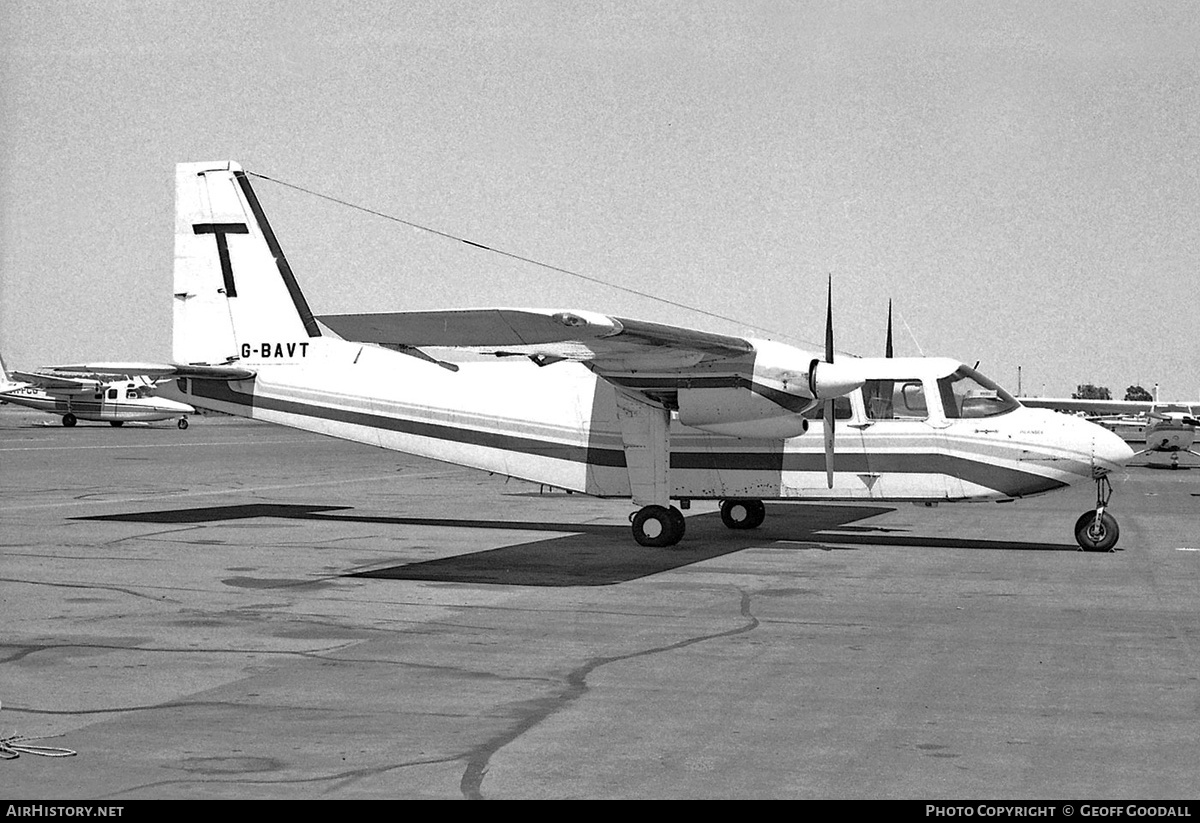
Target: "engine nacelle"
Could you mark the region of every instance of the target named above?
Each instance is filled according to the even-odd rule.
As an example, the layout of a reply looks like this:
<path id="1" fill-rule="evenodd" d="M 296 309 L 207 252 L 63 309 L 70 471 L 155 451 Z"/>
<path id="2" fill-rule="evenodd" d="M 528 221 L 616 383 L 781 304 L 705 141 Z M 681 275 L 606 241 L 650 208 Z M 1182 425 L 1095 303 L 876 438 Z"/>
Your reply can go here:
<path id="1" fill-rule="evenodd" d="M 679 421 L 684 425 L 717 434 L 738 437 L 764 439 L 784 439 L 803 435 L 808 429 L 809 421 L 798 414 L 784 409 L 778 403 L 748 389 L 727 387 L 729 388 L 678 389 Z"/>
<path id="2" fill-rule="evenodd" d="M 814 358 L 810 363 L 808 381 L 809 390 L 816 399 L 827 400 L 843 396 L 863 386 L 866 379 L 855 359 L 832 362 L 825 362 Z"/>

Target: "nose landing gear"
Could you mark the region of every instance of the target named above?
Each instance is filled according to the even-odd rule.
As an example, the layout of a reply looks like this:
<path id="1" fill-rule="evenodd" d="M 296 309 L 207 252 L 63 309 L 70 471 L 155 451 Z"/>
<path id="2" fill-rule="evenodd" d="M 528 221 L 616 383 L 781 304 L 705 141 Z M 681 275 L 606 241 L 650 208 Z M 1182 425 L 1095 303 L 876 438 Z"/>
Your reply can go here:
<path id="1" fill-rule="evenodd" d="M 1119 529 L 1116 519 L 1106 511 L 1112 492 L 1112 487 L 1107 475 L 1096 478 L 1097 496 L 1096 510 L 1086 512 L 1080 516 L 1075 525 L 1075 538 L 1081 549 L 1085 551 L 1112 552 L 1119 538 Z"/>

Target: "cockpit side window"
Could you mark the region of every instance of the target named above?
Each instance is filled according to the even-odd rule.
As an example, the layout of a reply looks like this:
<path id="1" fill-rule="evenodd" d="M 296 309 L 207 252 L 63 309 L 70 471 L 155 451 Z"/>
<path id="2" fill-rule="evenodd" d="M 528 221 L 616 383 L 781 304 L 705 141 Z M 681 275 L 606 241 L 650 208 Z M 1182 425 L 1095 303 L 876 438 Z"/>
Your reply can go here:
<path id="1" fill-rule="evenodd" d="M 969 367 L 961 366 L 954 374 L 937 380 L 947 418 L 980 418 L 998 416 L 1018 408 L 1020 404 L 1009 394 L 990 380 Z"/>
<path id="2" fill-rule="evenodd" d="M 862 391 L 867 418 L 871 420 L 924 420 L 928 418 L 928 408 L 923 383 L 919 378 L 894 380 L 869 380 L 864 385 Z"/>

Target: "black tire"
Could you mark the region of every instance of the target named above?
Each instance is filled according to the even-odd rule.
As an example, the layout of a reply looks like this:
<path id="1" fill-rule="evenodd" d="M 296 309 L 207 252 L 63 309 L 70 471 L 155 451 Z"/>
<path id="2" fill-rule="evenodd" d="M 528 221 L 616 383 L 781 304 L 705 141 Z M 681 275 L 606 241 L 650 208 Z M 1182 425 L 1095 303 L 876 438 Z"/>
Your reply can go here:
<path id="1" fill-rule="evenodd" d="M 676 541 L 682 537 L 686 529 L 686 522 L 684 517 L 678 508 L 672 506 L 667 510 L 672 520 L 672 525 L 679 536 Z"/>
<path id="2" fill-rule="evenodd" d="M 122 426 L 124 421 L 118 420 L 112 420 L 114 421 L 109 421 L 111 426 L 115 427 L 119 427 Z"/>
<path id="3" fill-rule="evenodd" d="M 65 427 L 71 427 L 75 426 L 77 422 L 77 418 L 71 413 L 68 413 L 63 416 L 62 421 L 62 425 Z"/>
<path id="4" fill-rule="evenodd" d="M 1119 538 L 1119 528 L 1116 520 L 1106 511 L 1097 525 L 1094 511 L 1089 511 L 1080 516 L 1075 525 L 1075 535 L 1077 543 L 1084 551 L 1109 552 L 1113 550 Z"/>
<path id="5" fill-rule="evenodd" d="M 738 530 L 747 530 L 757 528 L 765 521 L 765 506 L 761 500 L 751 499 L 734 499 L 722 501 L 720 505 L 720 514 L 722 521 L 727 528 Z"/>
<path id="6" fill-rule="evenodd" d="M 634 514 L 631 523 L 635 541 L 645 547 L 663 547 L 675 545 L 682 538 L 684 530 L 684 520 L 681 514 L 673 508 L 652 505 L 644 507 Z"/>
<path id="7" fill-rule="evenodd" d="M 177 424 L 179 429 L 184 430 L 188 428 L 189 424 L 187 418 L 181 418 Z"/>

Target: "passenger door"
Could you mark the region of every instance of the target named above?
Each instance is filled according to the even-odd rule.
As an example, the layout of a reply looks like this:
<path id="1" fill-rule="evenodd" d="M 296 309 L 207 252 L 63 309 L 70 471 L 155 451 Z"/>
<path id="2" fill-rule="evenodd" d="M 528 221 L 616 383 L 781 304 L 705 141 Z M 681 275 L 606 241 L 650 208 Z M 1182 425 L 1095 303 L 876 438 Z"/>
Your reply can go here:
<path id="1" fill-rule="evenodd" d="M 868 469 L 864 482 L 869 482 L 873 498 L 896 500 L 935 501 L 961 496 L 961 484 L 952 472 L 944 432 L 948 422 L 942 413 L 935 386 L 918 377 L 868 380 L 862 389 L 863 417 L 855 427 L 860 431 Z"/>

